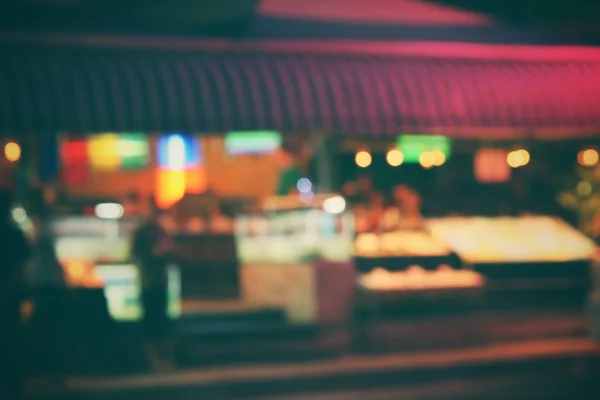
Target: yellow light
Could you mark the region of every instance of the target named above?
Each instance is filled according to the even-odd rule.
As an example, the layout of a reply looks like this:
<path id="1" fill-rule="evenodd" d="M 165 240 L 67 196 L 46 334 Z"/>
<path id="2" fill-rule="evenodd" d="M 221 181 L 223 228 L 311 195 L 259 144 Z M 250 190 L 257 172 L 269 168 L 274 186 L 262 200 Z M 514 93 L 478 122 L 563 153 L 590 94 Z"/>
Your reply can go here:
<path id="1" fill-rule="evenodd" d="M 528 151 L 523 149 L 512 151 L 507 155 L 507 164 L 512 168 L 516 168 L 521 167 L 527 165 L 530 161 L 530 155 Z"/>
<path id="2" fill-rule="evenodd" d="M 580 152 L 579 151 L 578 157 L 578 161 L 580 165 L 587 166 L 593 166 L 597 164 L 600 158 L 598 152 L 594 149 L 587 149 Z"/>
<path id="3" fill-rule="evenodd" d="M 119 137 L 115 134 L 108 133 L 91 136 L 88 141 L 87 145 L 90 163 L 94 170 L 111 171 L 118 170 L 121 164 L 121 157 L 119 153 Z"/>
<path id="4" fill-rule="evenodd" d="M 6 143 L 4 147 L 4 154 L 7 161 L 11 162 L 15 162 L 19 160 L 22 152 L 19 144 L 11 141 L 11 142 Z"/>
<path id="5" fill-rule="evenodd" d="M 434 164 L 433 165 L 434 159 L 434 155 L 430 152 L 422 152 L 419 158 L 419 162 L 422 167 L 426 169 L 432 168 Z"/>
<path id="6" fill-rule="evenodd" d="M 357 151 L 355 158 L 355 162 L 359 167 L 364 168 L 368 167 L 372 162 L 372 157 L 370 153 L 366 151 L 359 151 L 358 153 Z"/>
<path id="7" fill-rule="evenodd" d="M 439 150 L 434 150 L 436 151 L 431 152 L 432 156 L 432 164 L 435 166 L 440 166 L 444 164 L 446 160 L 446 156 L 443 152 Z"/>
<path id="8" fill-rule="evenodd" d="M 530 153 L 526 150 L 522 149 L 518 151 L 519 156 L 520 166 L 524 166 L 528 164 L 530 161 Z"/>
<path id="9" fill-rule="evenodd" d="M 186 175 L 184 170 L 175 171 L 158 169 L 155 188 L 155 196 L 156 204 L 161 208 L 166 209 L 173 205 L 184 197 L 186 190 Z"/>
<path id="10" fill-rule="evenodd" d="M 387 160 L 388 164 L 394 167 L 400 166 L 404 161 L 404 156 L 402 152 L 400 150 L 396 149 L 392 149 L 387 152 L 386 158 L 386 162 Z"/>

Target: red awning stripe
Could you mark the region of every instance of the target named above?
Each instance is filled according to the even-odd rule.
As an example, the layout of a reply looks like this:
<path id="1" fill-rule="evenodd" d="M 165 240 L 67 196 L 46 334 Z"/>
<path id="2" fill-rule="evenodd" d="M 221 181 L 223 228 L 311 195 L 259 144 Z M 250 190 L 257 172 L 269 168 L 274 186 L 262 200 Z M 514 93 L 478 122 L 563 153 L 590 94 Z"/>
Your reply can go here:
<path id="1" fill-rule="evenodd" d="M 164 50 L 5 46 L 0 54 L 0 133 L 13 133 L 71 131 L 78 132 L 113 131 L 174 131 L 215 133 L 233 130 L 273 129 L 288 133 L 318 130 L 334 134 L 392 136 L 402 133 L 444 133 L 458 137 L 493 135 L 503 137 L 527 134 L 553 137 L 600 132 L 600 60 L 545 61 L 420 57 L 389 55 L 305 54 L 262 52 Z"/>

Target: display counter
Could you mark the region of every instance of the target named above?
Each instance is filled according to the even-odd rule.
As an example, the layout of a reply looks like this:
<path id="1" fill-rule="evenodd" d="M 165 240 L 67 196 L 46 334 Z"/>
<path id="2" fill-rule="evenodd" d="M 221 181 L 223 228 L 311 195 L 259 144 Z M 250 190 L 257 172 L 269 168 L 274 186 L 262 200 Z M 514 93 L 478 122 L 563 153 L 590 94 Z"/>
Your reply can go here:
<path id="1" fill-rule="evenodd" d="M 350 309 L 355 279 L 355 271 L 351 258 L 354 222 L 351 214 L 345 212 L 345 201 L 338 195 L 322 195 L 314 201 L 304 203 L 295 198 L 266 199 L 261 212 L 239 216 L 235 222 L 237 254 L 240 263 L 241 291 L 244 301 L 257 306 L 279 307 L 285 310 L 288 320 L 294 324 L 337 323 L 345 320 Z"/>
<path id="2" fill-rule="evenodd" d="M 357 269 L 361 272 L 368 272 L 376 268 L 381 268 L 391 271 L 401 271 L 413 266 L 418 266 L 430 270 L 435 270 L 441 265 L 447 265 L 457 269 L 461 267 L 460 259 L 445 245 L 431 236 L 428 232 L 415 230 L 399 230 L 380 234 L 370 233 L 357 234 L 354 244 L 354 256 Z"/>
<path id="3" fill-rule="evenodd" d="M 485 277 L 487 284 L 486 290 L 489 304 L 514 307 L 558 305 L 581 306 L 590 286 L 589 262 L 595 250 L 595 244 L 581 233 L 557 218 L 541 216 L 525 216 L 513 218 L 448 218 L 427 220 L 427 226 L 432 235 L 458 254 L 468 268 L 480 273 Z"/>

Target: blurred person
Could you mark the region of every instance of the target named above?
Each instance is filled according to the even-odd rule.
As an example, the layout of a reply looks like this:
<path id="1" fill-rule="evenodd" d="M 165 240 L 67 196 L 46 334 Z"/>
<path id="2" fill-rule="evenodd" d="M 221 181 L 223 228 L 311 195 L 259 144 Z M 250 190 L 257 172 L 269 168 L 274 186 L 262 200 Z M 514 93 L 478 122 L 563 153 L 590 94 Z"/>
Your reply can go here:
<path id="1" fill-rule="evenodd" d="M 422 222 L 421 205 L 421 197 L 415 190 L 405 185 L 398 185 L 394 188 L 393 195 L 393 205 L 390 211 L 390 216 L 386 217 L 391 220 L 395 218 L 398 224 L 398 228 L 405 229 L 415 229 L 421 227 Z"/>
<path id="2" fill-rule="evenodd" d="M 0 371 L 1 384 L 7 389 L 8 398 L 17 399 L 21 397 L 22 381 L 22 367 L 21 363 L 23 356 L 21 316 L 21 304 L 24 297 L 24 266 L 30 255 L 30 247 L 25 235 L 12 220 L 12 197 L 9 191 L 0 190 L 0 241 L 4 249 L 0 255 L 2 259 L 0 273 Z"/>
<path id="3" fill-rule="evenodd" d="M 66 319 L 68 312 L 68 286 L 63 268 L 56 254 L 55 241 L 50 222 L 52 215 L 52 210 L 48 202 L 47 192 L 40 190 L 34 190 L 29 193 L 27 208 L 33 225 L 32 254 L 32 259 L 29 265 L 28 277 L 33 305 L 33 309 L 30 322 L 34 332 L 44 332 L 44 336 L 40 334 L 38 343 L 40 350 L 39 354 L 45 355 L 44 360 L 50 372 L 59 375 L 59 366 L 63 350 L 62 345 L 66 343 L 65 334 L 68 321 Z"/>
<path id="4" fill-rule="evenodd" d="M 386 203 L 385 198 L 381 193 L 374 192 L 369 196 L 368 204 L 369 231 L 374 232 L 378 232 L 382 227 L 384 216 L 386 209 Z"/>
<path id="5" fill-rule="evenodd" d="M 173 253 L 174 245 L 172 240 L 164 226 L 165 222 L 165 216 L 155 205 L 151 205 L 146 221 L 135 231 L 132 242 L 132 256 L 139 268 L 141 280 L 141 297 L 143 310 L 146 339 L 146 354 L 153 369 L 160 371 L 171 368 L 172 364 L 173 351 L 170 334 L 170 322 L 168 314 L 168 274 L 167 269 Z"/>

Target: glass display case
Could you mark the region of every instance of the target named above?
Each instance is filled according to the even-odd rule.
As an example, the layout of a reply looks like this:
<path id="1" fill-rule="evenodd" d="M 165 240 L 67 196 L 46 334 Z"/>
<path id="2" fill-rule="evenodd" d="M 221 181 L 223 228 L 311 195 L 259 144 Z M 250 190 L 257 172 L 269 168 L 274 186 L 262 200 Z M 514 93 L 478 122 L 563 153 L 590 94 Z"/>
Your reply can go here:
<path id="1" fill-rule="evenodd" d="M 341 196 L 330 195 L 316 199 L 309 203 L 295 203 L 293 199 L 284 198 L 280 200 L 266 199 L 260 211 L 254 214 L 239 216 L 235 222 L 235 233 L 238 258 L 241 264 L 288 264 L 303 263 L 321 259 L 333 261 L 347 261 L 351 259 L 354 233 L 354 222 L 352 213 L 345 211 L 345 200 Z"/>
<path id="2" fill-rule="evenodd" d="M 525 216 L 512 218 L 486 218 L 466 217 L 431 219 L 427 221 L 427 225 L 432 235 L 453 250 L 465 261 L 473 264 L 491 263 L 561 262 L 590 260 L 595 250 L 595 243 L 583 234 L 559 219 L 545 216 Z"/>
<path id="3" fill-rule="evenodd" d="M 309 200 L 294 196 L 265 199 L 256 213 L 239 216 L 235 222 L 236 249 L 240 265 L 240 285 L 244 301 L 252 305 L 282 308 L 291 323 L 316 323 L 343 319 L 348 308 L 355 277 L 352 255 L 354 224 L 353 215 L 345 210 L 345 201 L 341 196 L 331 195 L 317 195 Z"/>

